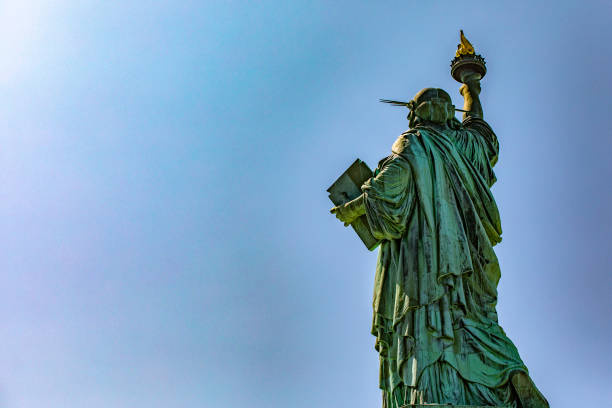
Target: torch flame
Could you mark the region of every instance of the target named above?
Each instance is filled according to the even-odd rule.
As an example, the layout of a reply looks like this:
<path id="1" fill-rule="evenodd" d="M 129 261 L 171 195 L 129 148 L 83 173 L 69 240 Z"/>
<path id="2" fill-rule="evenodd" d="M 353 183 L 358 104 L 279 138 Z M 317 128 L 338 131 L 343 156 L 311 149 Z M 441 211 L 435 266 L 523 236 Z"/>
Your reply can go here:
<path id="1" fill-rule="evenodd" d="M 475 53 L 474 49 L 472 45 L 467 39 L 464 35 L 463 30 L 460 30 L 460 44 L 458 44 L 456 53 L 456 57 L 459 57 L 463 55 L 471 55 Z"/>

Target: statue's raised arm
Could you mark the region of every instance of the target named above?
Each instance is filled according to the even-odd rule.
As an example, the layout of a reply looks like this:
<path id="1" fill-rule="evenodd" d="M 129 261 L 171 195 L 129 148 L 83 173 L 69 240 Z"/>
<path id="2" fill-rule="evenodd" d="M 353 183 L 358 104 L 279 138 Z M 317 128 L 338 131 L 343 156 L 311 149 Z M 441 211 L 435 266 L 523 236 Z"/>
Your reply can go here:
<path id="1" fill-rule="evenodd" d="M 464 113 L 463 118 L 472 117 L 483 119 L 483 112 L 479 97 L 480 91 L 480 80 L 486 75 L 486 69 L 485 60 L 481 55 L 475 54 L 474 48 L 464 35 L 462 29 L 460 32 L 460 40 L 455 57 L 451 63 L 451 73 L 452 77 L 462 84 L 460 91 L 464 98 Z"/>
<path id="2" fill-rule="evenodd" d="M 474 76 L 465 79 L 465 81 L 458 92 L 464 97 L 463 116 L 464 121 L 469 117 L 473 117 L 483 119 L 483 111 L 479 96 L 481 89 L 480 82 L 480 78 L 478 74 L 474 74 Z"/>

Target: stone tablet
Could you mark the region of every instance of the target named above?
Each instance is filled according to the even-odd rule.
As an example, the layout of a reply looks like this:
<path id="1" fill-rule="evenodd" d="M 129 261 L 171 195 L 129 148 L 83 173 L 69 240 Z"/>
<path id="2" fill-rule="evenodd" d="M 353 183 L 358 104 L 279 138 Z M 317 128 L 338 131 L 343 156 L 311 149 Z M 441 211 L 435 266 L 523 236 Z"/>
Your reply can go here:
<path id="1" fill-rule="evenodd" d="M 366 163 L 358 159 L 327 189 L 330 199 L 336 207 L 343 204 L 361 195 L 361 187 L 365 181 L 372 177 L 373 173 Z M 373 237 L 365 214 L 354 221 L 351 225 L 364 244 L 369 250 L 373 250 L 379 245 L 380 241 Z"/>

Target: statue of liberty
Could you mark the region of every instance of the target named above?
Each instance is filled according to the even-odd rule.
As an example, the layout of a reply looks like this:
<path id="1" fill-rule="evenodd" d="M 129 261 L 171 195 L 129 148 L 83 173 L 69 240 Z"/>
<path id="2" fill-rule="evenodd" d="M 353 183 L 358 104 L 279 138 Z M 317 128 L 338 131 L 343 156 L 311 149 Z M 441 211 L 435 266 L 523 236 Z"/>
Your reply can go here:
<path id="1" fill-rule="evenodd" d="M 409 107 L 409 130 L 402 134 L 391 147 L 391 154 L 382 160 L 373 174 L 361 187 L 361 195 L 331 210 L 346 226 L 364 215 L 371 234 L 380 244 L 374 287 L 372 333 L 376 338 L 375 346 L 380 356 L 380 387 L 383 393 L 383 408 L 426 404 L 537 408 L 548 407 L 548 403 L 532 382 L 515 346 L 499 325 L 496 311 L 497 291 L 501 271 L 493 247 L 501 241 L 501 224 L 498 210 L 490 189 L 496 180 L 492 167 L 497 163 L 499 147 L 495 133 L 484 119 L 480 99 L 480 80 L 486 71 L 483 58 L 476 54 L 461 32 L 462 41 L 453 64 L 453 75 L 461 82 L 460 93 L 464 97 L 463 122 L 457 120 L 450 96 L 442 89 L 424 88 L 409 102 L 384 101 Z"/>

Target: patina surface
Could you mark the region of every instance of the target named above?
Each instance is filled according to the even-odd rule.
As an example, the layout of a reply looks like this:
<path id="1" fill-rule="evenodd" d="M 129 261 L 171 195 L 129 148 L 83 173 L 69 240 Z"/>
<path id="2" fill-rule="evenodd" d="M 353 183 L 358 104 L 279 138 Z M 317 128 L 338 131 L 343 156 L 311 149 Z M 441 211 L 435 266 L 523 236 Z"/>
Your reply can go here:
<path id="1" fill-rule="evenodd" d="M 373 175 L 361 187 L 362 195 L 331 210 L 346 226 L 364 217 L 372 235 L 381 242 L 374 287 L 372 335 L 376 336 L 376 348 L 380 355 L 380 387 L 383 391 L 383 407 L 395 408 L 417 404 L 448 404 L 459 406 L 548 407 L 547 403 L 528 376 L 528 371 L 515 346 L 499 325 L 496 311 L 497 287 L 500 277 L 499 263 L 493 248 L 501 239 L 501 223 L 497 206 L 490 189 L 496 180 L 493 168 L 498 159 L 499 147 L 497 137 L 488 123 L 484 121 L 479 95 L 483 72 L 477 61 L 455 71 L 462 84 L 459 91 L 464 96 L 463 121 L 458 121 L 449 95 L 441 89 L 426 88 L 405 104 L 409 109 L 409 129 L 393 143 L 390 155 L 380 161 Z M 462 34 L 457 58 L 474 58 L 474 50 Z"/>

